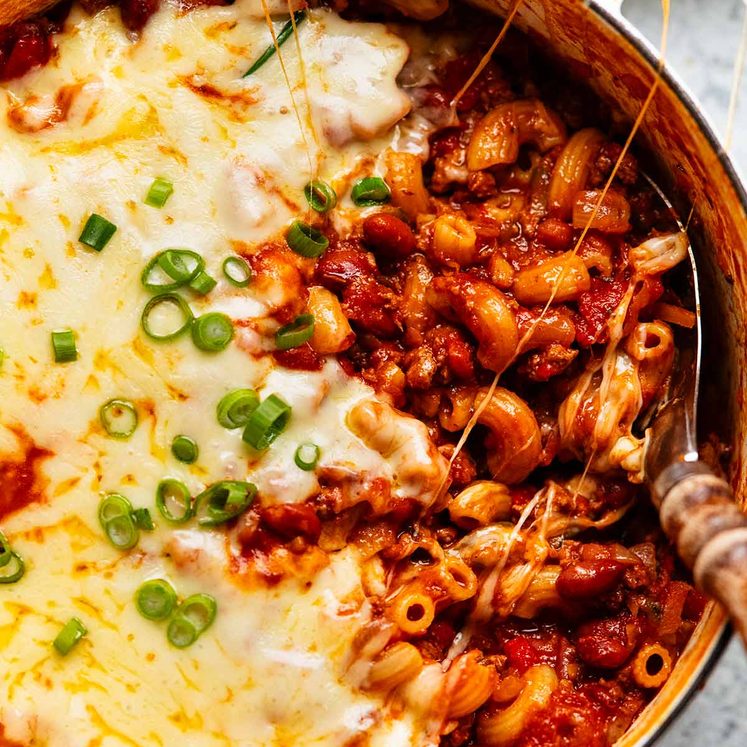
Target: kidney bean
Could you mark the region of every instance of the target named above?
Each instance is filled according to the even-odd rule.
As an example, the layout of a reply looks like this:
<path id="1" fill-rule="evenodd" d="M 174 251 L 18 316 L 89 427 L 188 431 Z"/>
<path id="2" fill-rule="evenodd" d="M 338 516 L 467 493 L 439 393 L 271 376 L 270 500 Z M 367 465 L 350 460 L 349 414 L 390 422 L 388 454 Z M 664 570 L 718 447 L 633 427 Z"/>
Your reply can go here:
<path id="1" fill-rule="evenodd" d="M 621 579 L 625 571 L 625 565 L 616 560 L 608 559 L 599 559 L 582 562 L 573 563 L 562 570 L 557 579 L 556 588 L 559 594 L 567 599 L 575 600 L 592 598 L 611 590 Z"/>
<path id="2" fill-rule="evenodd" d="M 261 521 L 268 529 L 286 539 L 290 540 L 300 536 L 305 538 L 312 542 L 317 542 L 321 533 L 321 523 L 316 514 L 314 507 L 308 504 L 282 504 L 264 508 L 261 513 Z"/>
<path id="3" fill-rule="evenodd" d="M 411 229 L 404 221 L 389 213 L 379 213 L 365 218 L 362 226 L 364 241 L 369 248 L 390 259 L 402 259 L 413 253 L 416 247 L 416 239 Z"/>
<path id="4" fill-rule="evenodd" d="M 45 20 L 19 23 L 0 33 L 0 80 L 8 80 L 22 76 L 36 66 L 44 65 L 49 61 L 53 48 L 51 37 L 52 30 Z"/>
<path id="5" fill-rule="evenodd" d="M 158 8 L 159 0 L 121 0 L 120 5 L 120 9 L 123 23 L 128 30 L 137 32 L 141 31 L 148 20 Z"/>
<path id="6" fill-rule="evenodd" d="M 376 266 L 369 254 L 359 249 L 342 245 L 342 246 L 330 249 L 320 258 L 316 265 L 314 278 L 317 283 L 330 290 L 338 291 L 345 287 L 353 278 L 372 276 L 376 270 Z"/>
<path id="7" fill-rule="evenodd" d="M 586 663 L 594 667 L 614 669 L 622 666 L 634 650 L 638 636 L 638 630 L 629 619 L 622 617 L 587 622 L 579 627 L 576 646 L 579 657 Z"/>

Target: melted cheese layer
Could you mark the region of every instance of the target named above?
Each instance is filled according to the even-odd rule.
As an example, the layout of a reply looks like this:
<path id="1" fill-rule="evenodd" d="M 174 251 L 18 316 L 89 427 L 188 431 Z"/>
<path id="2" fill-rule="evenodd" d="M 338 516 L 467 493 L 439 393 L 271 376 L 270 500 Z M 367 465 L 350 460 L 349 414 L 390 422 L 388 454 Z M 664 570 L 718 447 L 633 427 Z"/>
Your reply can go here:
<path id="1" fill-rule="evenodd" d="M 183 13 L 168 5 L 151 20 L 138 44 L 128 40 L 112 9 L 89 18 L 74 10 L 53 63 L 0 91 L 0 344 L 6 355 L 0 374 L 0 462 L 22 458 L 28 440 L 49 451 L 38 476 L 43 499 L 4 518 L 2 528 L 28 564 L 21 583 L 0 588 L 0 722 L 10 740 L 47 747 L 337 745 L 422 745 L 421 716 L 390 715 L 381 699 L 355 691 L 343 678 L 352 639 L 369 614 L 362 592 L 358 559 L 352 549 L 337 553 L 308 586 L 289 579 L 272 588 L 243 587 L 228 572 L 226 542 L 221 532 L 161 526 L 125 556 L 106 543 L 95 515 L 102 491 L 122 492 L 137 506 L 153 507 L 155 486 L 165 476 L 179 477 L 195 492 L 220 478 L 250 479 L 257 483 L 263 503 L 301 501 L 318 491 L 317 477 L 294 467 L 292 455 L 300 441 L 313 440 L 322 448 L 321 468 L 353 475 L 360 485 L 380 476 L 391 482 L 395 496 L 432 500 L 399 473 L 407 455 L 390 460 L 346 428 L 346 415 L 355 404 L 375 395 L 367 386 L 346 376 L 334 361 L 317 374 L 274 369 L 255 334 L 243 329 L 226 351 L 214 356 L 199 352 L 188 338 L 160 345 L 142 336 L 139 316 L 148 297 L 139 280 L 146 259 L 168 246 L 186 246 L 201 252 L 212 275 L 221 279 L 221 262 L 239 246 L 249 252 L 304 210 L 302 187 L 317 172 L 343 190 L 353 177 L 372 168 L 387 131 L 410 107 L 394 80 L 407 55 L 407 45 L 377 24 L 347 23 L 327 11 L 312 12 L 299 31 L 309 92 L 305 95 L 297 51 L 292 39 L 282 48 L 300 118 L 296 117 L 277 57 L 249 79 L 239 77 L 271 40 L 255 0 L 240 0 L 234 6 Z M 139 584 L 151 577 L 168 577 L 183 597 L 202 590 L 217 597 L 217 622 L 193 647 L 179 652 L 167 644 L 164 626 L 142 619 L 131 600 Z M 225 393 L 241 386 L 277 393 L 294 407 L 291 425 L 265 456 L 249 455 L 238 431 L 226 431 L 216 422 L 215 405 Z M 251 289 L 237 290 L 223 281 L 206 298 L 188 297 L 195 314 L 218 309 L 243 322 L 263 317 L 268 301 Z M 137 403 L 140 426 L 127 442 L 107 438 L 98 421 L 98 407 L 114 396 Z M 116 235 L 100 254 L 76 241 L 84 221 L 94 211 L 119 226 Z M 49 646 L 59 629 L 73 614 L 84 620 L 90 635 L 63 659 Z M 80 359 L 70 365 L 54 365 L 49 342 L 52 329 L 75 329 Z M 168 446 L 180 432 L 197 439 L 201 458 L 191 467 L 174 461 Z M 160 212 L 142 203 L 150 184 L 159 175 L 175 183 L 174 195 Z M 425 432 L 409 426 L 418 459 L 429 452 Z"/>

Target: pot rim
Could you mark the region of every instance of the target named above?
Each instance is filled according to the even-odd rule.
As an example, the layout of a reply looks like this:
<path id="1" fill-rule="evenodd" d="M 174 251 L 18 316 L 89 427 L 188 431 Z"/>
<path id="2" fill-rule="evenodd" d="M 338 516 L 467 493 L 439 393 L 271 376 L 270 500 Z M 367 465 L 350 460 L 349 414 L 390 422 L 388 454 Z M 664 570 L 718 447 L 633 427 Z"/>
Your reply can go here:
<path id="1" fill-rule="evenodd" d="M 661 79 L 681 102 L 706 139 L 731 182 L 745 213 L 747 214 L 747 191 L 737 168 L 722 144 L 708 116 L 684 83 L 666 62 L 661 69 Z M 703 685 L 720 659 L 732 635 L 732 626 L 725 621 L 688 683 L 675 698 L 666 712 L 658 721 L 653 729 L 639 741 L 637 747 L 652 747 L 661 737 L 691 702 L 696 693 Z M 588 7 L 614 30 L 621 34 L 640 54 L 652 69 L 657 69 L 660 61 L 658 52 L 636 27 L 619 13 L 612 11 L 603 4 L 604 0 L 588 0 Z"/>

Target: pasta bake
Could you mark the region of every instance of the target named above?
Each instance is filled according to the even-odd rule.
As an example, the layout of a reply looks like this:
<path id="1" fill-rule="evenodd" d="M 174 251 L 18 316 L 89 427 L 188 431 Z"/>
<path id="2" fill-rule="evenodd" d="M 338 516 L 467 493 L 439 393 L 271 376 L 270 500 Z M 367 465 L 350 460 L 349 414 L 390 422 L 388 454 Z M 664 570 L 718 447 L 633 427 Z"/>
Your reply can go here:
<path id="1" fill-rule="evenodd" d="M 491 58 L 483 58 L 499 29 L 495 19 L 441 0 L 304 4 L 296 0 L 237 0 L 233 3 L 162 0 L 79 0 L 12 23 L 0 32 L 0 658 L 0 745 L 59 747 L 472 746 L 609 745 L 619 738 L 668 678 L 706 603 L 675 560 L 641 484 L 646 417 L 666 389 L 676 354 L 675 330 L 695 323 L 668 274 L 686 255 L 687 239 L 645 179 L 635 156 L 623 151 L 625 126 L 518 32 L 509 32 Z"/>

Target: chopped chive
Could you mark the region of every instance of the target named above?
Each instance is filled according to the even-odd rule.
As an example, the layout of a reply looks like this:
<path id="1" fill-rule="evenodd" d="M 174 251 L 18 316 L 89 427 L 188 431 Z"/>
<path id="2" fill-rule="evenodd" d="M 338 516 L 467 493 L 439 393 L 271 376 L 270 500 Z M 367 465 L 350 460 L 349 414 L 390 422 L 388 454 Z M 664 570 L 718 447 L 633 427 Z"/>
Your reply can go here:
<path id="1" fill-rule="evenodd" d="M 293 18 L 288 20 L 276 37 L 274 43 L 269 46 L 256 60 L 242 77 L 247 77 L 251 75 L 261 68 L 275 53 L 277 48 L 283 45 L 293 32 L 294 26 L 301 24 L 307 15 L 305 10 L 300 10 L 293 13 Z"/>
<path id="2" fill-rule="evenodd" d="M 54 331 L 51 334 L 51 338 L 55 361 L 57 363 L 65 363 L 77 360 L 78 356 L 74 332 L 69 329 L 64 330 Z"/>
<path id="3" fill-rule="evenodd" d="M 86 626 L 76 617 L 72 617 L 60 631 L 53 642 L 54 648 L 63 656 L 69 654 L 88 632 Z"/>
<path id="4" fill-rule="evenodd" d="M 243 432 L 242 439 L 256 450 L 263 450 L 269 447 L 286 428 L 290 419 L 292 408 L 277 395 L 271 394 L 254 410 Z"/>
<path id="5" fill-rule="evenodd" d="M 107 434 L 114 438 L 121 439 L 127 439 L 132 436 L 138 425 L 138 415 L 134 404 L 127 400 L 114 398 L 105 403 L 99 410 L 100 420 Z"/>
<path id="6" fill-rule="evenodd" d="M 150 206 L 157 208 L 163 208 L 169 198 L 174 190 L 173 184 L 169 181 L 158 176 L 151 185 L 145 199 L 145 203 Z"/>
<path id="7" fill-rule="evenodd" d="M 79 241 L 97 251 L 101 251 L 108 243 L 118 228 L 105 218 L 99 215 L 94 213 L 88 219 L 79 237 Z"/>
<path id="8" fill-rule="evenodd" d="M 191 328 L 192 339 L 196 347 L 207 352 L 218 352 L 223 350 L 227 347 L 234 335 L 233 324 L 228 316 L 219 312 L 210 312 L 194 319 Z"/>
<path id="9" fill-rule="evenodd" d="M 280 350 L 286 350 L 300 346 L 309 340 L 312 336 L 314 331 L 315 321 L 314 316 L 310 314 L 304 314 L 299 316 L 292 322 L 278 329 L 275 336 L 276 347 Z"/>
<path id="10" fill-rule="evenodd" d="M 306 258 L 316 258 L 320 256 L 325 252 L 329 245 L 329 241 L 325 235 L 317 229 L 301 221 L 295 220 L 291 225 L 286 234 L 286 241 L 289 247 L 296 253 Z"/>
<path id="11" fill-rule="evenodd" d="M 389 202 L 391 195 L 390 189 L 382 178 L 378 177 L 365 177 L 356 182 L 353 187 L 351 193 L 351 198 L 355 205 L 359 207 L 373 206 Z"/>
<path id="12" fill-rule="evenodd" d="M 222 266 L 224 276 L 232 284 L 237 287 L 246 287 L 251 282 L 252 272 L 250 266 L 243 258 L 236 256 L 232 256 L 225 259 Z"/>
<path id="13" fill-rule="evenodd" d="M 314 469 L 319 460 L 321 452 L 319 446 L 310 442 L 299 445 L 295 452 L 294 457 L 295 464 L 301 469 L 305 471 L 310 471 Z"/>
<path id="14" fill-rule="evenodd" d="M 177 435 L 172 442 L 171 450 L 174 457 L 179 461 L 188 464 L 194 463 L 198 459 L 199 449 L 197 443 L 190 437 L 183 435 Z"/>
<path id="15" fill-rule="evenodd" d="M 170 616 L 177 604 L 177 595 L 172 585 L 164 579 L 152 579 L 142 584 L 138 589 L 135 596 L 136 606 L 141 615 L 147 619 L 157 621 L 166 619 Z"/>

